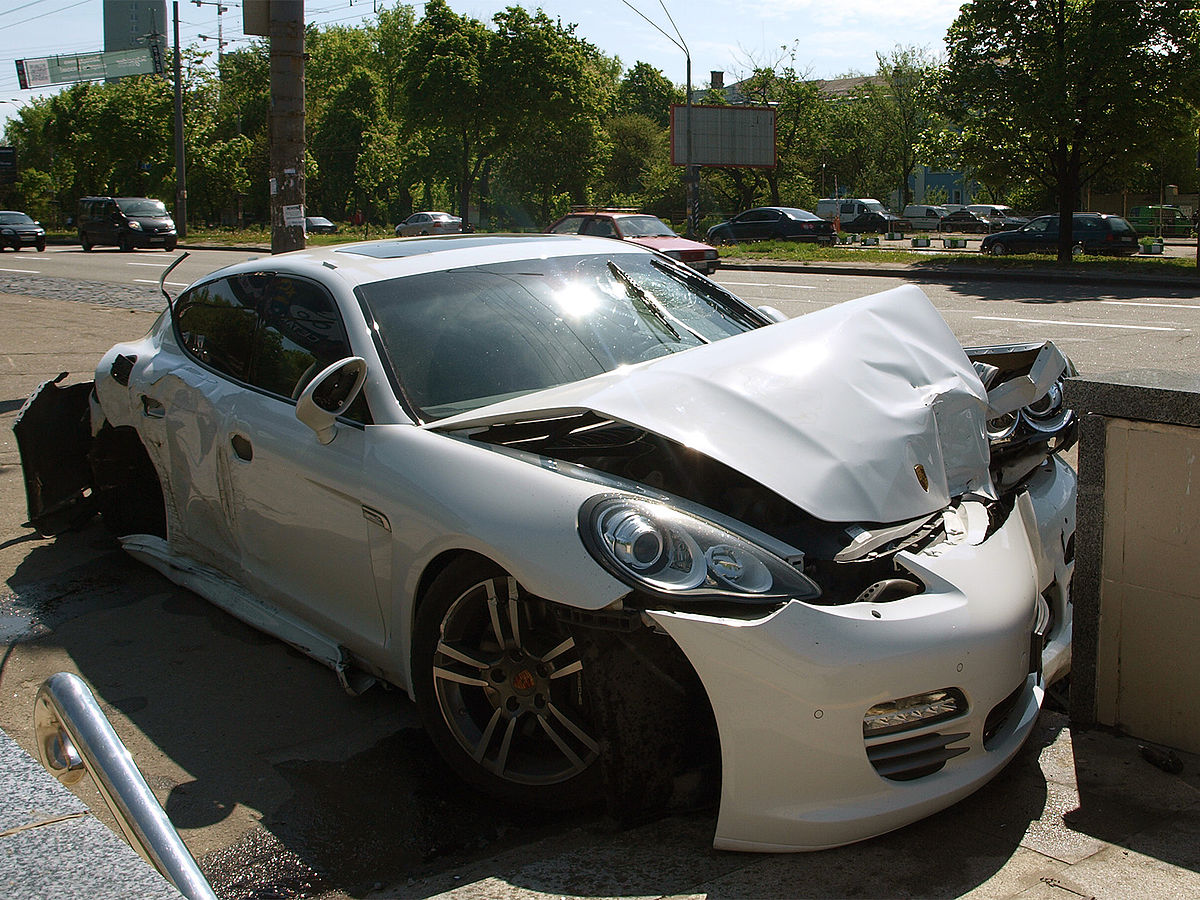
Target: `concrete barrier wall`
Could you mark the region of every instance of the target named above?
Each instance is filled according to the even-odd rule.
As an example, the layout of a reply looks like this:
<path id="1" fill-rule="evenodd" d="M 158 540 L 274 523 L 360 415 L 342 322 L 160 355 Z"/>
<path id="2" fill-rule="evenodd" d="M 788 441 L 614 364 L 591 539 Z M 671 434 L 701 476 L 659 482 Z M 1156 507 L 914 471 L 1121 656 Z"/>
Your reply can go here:
<path id="1" fill-rule="evenodd" d="M 1066 397 L 1083 419 L 1079 451 L 1080 491 L 1074 587 L 1075 640 L 1070 709 L 1073 720 L 1114 726 L 1137 737 L 1192 752 L 1200 751 L 1200 705 L 1195 702 L 1196 685 L 1200 684 L 1200 476 L 1200 380 L 1193 376 L 1149 370 L 1070 380 Z"/>

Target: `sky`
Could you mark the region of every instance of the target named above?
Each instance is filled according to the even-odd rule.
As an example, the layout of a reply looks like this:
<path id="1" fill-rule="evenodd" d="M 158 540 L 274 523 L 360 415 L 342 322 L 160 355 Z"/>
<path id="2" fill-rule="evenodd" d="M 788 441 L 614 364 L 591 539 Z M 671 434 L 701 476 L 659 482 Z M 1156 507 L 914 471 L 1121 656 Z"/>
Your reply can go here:
<path id="1" fill-rule="evenodd" d="M 918 5 L 892 0 L 628 0 L 496 0 L 448 0 L 452 10 L 488 23 L 496 12 L 511 5 L 542 10 L 566 24 L 577 24 L 576 33 L 610 56 L 618 56 L 627 70 L 639 61 L 649 62 L 681 87 L 686 81 L 686 54 L 674 42 L 685 44 L 691 56 L 693 87 L 707 86 L 712 70 L 723 70 L 728 84 L 758 65 L 789 65 L 813 78 L 832 78 L 852 72 L 873 72 L 877 53 L 888 53 L 899 45 L 923 47 L 938 55 L 943 51 L 943 38 L 964 0 L 924 0 Z M 14 64 L 19 59 L 103 50 L 102 0 L 0 0 L 0 126 L 28 101 L 47 91 L 20 91 Z M 215 1 L 179 0 L 181 43 L 215 51 L 219 24 Z M 372 17 L 375 7 L 396 5 L 396 0 L 304 0 L 307 23 L 354 25 Z M 244 45 L 240 0 L 224 0 L 221 32 L 229 50 Z M 677 36 L 667 12 L 672 16 L 683 41 Z M 412 2 L 420 16 L 425 3 Z"/>

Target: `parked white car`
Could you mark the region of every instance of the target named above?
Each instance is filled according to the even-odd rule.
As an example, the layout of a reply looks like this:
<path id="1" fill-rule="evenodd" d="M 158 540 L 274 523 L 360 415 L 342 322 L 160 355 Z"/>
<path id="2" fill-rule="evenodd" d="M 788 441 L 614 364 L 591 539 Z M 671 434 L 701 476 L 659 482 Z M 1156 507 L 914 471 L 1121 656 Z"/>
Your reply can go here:
<path id="1" fill-rule="evenodd" d="M 459 233 L 463 230 L 461 218 L 444 212 L 432 211 L 424 211 L 413 213 L 395 227 L 394 232 L 396 236 L 401 237 Z"/>
<path id="2" fill-rule="evenodd" d="M 1063 407 L 1060 380 L 1071 366 L 1051 343 L 964 350 L 918 287 L 906 286 L 780 322 L 675 261 L 633 244 L 580 236 L 534 235 L 363 242 L 251 260 L 214 272 L 185 290 L 144 337 L 114 346 L 99 362 L 93 382 L 41 387 L 16 424 L 33 524 L 44 534 L 66 530 L 101 510 L 129 553 L 214 603 L 329 665 L 352 692 L 381 679 L 409 693 L 448 765 L 482 791 L 515 802 L 558 808 L 605 797 L 618 813 L 666 808 L 682 784 L 711 782 L 720 807 L 713 845 L 726 850 L 791 851 L 836 846 L 886 832 L 954 803 L 1000 772 L 1029 736 L 1047 685 L 1069 667 L 1075 475 L 1058 454 L 1074 440 L 1075 416 Z"/>

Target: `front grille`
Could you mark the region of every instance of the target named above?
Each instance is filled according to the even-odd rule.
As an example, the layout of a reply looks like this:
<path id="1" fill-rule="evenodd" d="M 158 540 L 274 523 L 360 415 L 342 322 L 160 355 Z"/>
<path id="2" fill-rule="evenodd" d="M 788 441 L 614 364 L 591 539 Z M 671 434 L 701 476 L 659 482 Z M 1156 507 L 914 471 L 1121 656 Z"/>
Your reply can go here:
<path id="1" fill-rule="evenodd" d="M 993 749 L 992 745 L 996 736 L 1006 723 L 1014 711 L 1025 687 L 1025 683 L 1023 682 L 1018 687 L 991 710 L 985 720 L 983 738 L 985 750 Z"/>
<path id="2" fill-rule="evenodd" d="M 968 739 L 970 733 L 956 733 L 950 734 L 933 733 L 915 737 L 878 743 L 867 747 L 867 755 L 872 765 L 881 776 L 896 781 L 910 781 L 933 774 L 942 769 L 948 760 L 967 752 L 969 748 L 964 746 L 952 747 L 948 745 Z"/>

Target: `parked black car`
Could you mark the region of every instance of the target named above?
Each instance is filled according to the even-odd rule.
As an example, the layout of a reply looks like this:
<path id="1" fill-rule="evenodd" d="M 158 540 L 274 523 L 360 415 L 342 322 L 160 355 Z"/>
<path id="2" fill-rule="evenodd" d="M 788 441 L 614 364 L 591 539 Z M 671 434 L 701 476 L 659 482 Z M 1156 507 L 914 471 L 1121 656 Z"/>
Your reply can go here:
<path id="1" fill-rule="evenodd" d="M 0 211 L 0 252 L 8 247 L 18 250 L 26 246 L 34 246 L 38 252 L 45 251 L 46 241 L 44 228 L 24 212 L 16 211 Z"/>
<path id="2" fill-rule="evenodd" d="M 1132 255 L 1138 252 L 1139 246 L 1136 232 L 1128 221 L 1119 216 L 1094 213 L 1075 213 L 1073 217 L 1072 254 Z M 981 243 L 981 252 L 1002 255 L 1013 253 L 1057 253 L 1059 234 L 1059 216 L 1041 216 L 1019 229 L 988 235 Z"/>
<path id="3" fill-rule="evenodd" d="M 136 247 L 159 248 L 172 252 L 177 246 L 176 226 L 163 203 L 156 199 L 140 197 L 85 197 L 80 199 L 77 225 L 80 243 L 86 252 L 99 245 L 117 246 L 123 251 L 130 251 Z"/>
<path id="4" fill-rule="evenodd" d="M 938 225 L 938 230 L 942 232 L 963 233 L 978 233 L 987 234 L 993 230 L 991 223 L 987 218 L 968 209 L 964 208 L 947 214 Z"/>
<path id="5" fill-rule="evenodd" d="M 305 217 L 305 232 L 315 234 L 333 234 L 338 232 L 338 226 L 326 217 L 316 216 Z"/>
<path id="6" fill-rule="evenodd" d="M 774 239 L 829 243 L 835 240 L 833 224 L 804 209 L 781 207 L 759 207 L 744 211 L 725 222 L 712 227 L 707 232 L 708 243 L 728 243 L 742 241 Z"/>

